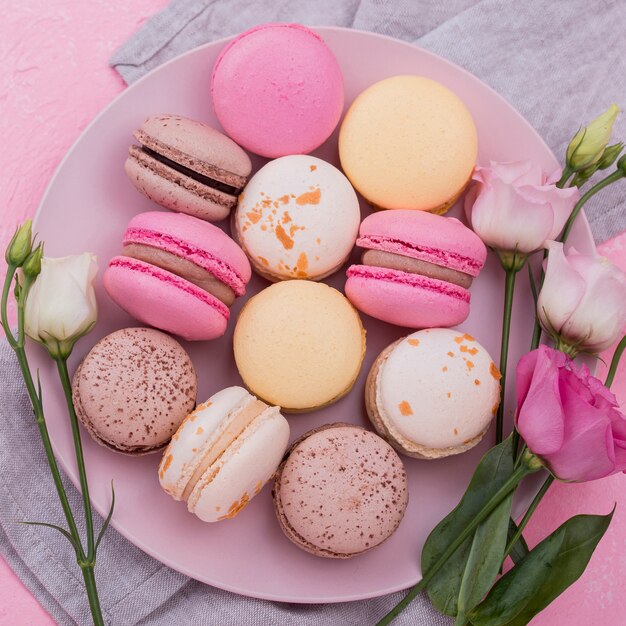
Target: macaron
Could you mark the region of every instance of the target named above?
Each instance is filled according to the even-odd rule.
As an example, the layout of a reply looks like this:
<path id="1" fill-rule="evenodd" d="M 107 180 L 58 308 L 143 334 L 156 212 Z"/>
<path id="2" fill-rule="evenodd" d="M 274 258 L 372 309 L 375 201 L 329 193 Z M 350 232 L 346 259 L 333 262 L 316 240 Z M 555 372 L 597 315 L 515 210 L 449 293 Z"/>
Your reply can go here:
<path id="1" fill-rule="evenodd" d="M 247 150 L 259 155 L 272 158 L 293 154 L 306 154 L 318 147 L 330 136 L 339 122 L 344 103 L 343 77 L 335 56 L 317 33 L 299 24 L 270 23 L 257 26 L 237 36 L 222 50 L 215 63 L 211 78 L 211 93 L 216 116 L 228 135 Z"/>
<path id="2" fill-rule="evenodd" d="M 144 323 L 180 336 L 188 340 L 208 340 L 224 335 L 230 315 L 229 307 L 237 297 L 244 295 L 246 286 L 251 276 L 251 268 L 245 255 L 238 245 L 220 229 L 207 222 L 188 215 L 163 212 L 147 212 L 135 216 L 130 222 L 124 235 L 122 254 L 111 259 L 103 278 L 105 289 L 114 301 L 136 319 Z"/>
<path id="3" fill-rule="evenodd" d="M 268 406 L 240 387 L 233 386 L 219 391 L 189 414 L 175 434 L 164 453 L 158 470 L 161 487 L 176 500 L 185 501 L 189 511 L 205 522 L 214 522 L 235 517 L 262 488 L 273 475 L 282 459 L 287 447 L 289 438 L 289 425 L 277 406 Z"/>
<path id="4" fill-rule="evenodd" d="M 343 170 L 356 188 L 367 200 L 378 208 L 395 209 L 412 209 L 444 213 L 454 204 L 470 181 L 477 157 L 477 133 L 473 119 L 466 106 L 454 92 L 437 82 L 421 76 L 403 75 L 385 79 L 369 87 L 355 99 L 346 114 L 339 133 L 339 154 Z"/>
<path id="5" fill-rule="evenodd" d="M 189 356 L 177 341 L 164 333 L 148 328 L 125 328 L 105 336 L 87 354 L 75 372 L 72 383 L 72 399 L 78 417 L 95 441 L 111 450 L 131 455 L 143 455 L 161 450 L 169 441 L 185 417 L 195 406 L 197 385 L 196 372 Z"/>
<path id="6" fill-rule="evenodd" d="M 251 298 L 241 310 L 235 329 L 233 345 L 236 364 L 243 381 L 250 391 L 269 404 L 280 405 L 284 411 L 296 412 L 310 411 L 332 403 L 348 393 L 358 376 L 366 348 L 365 333 L 358 313 L 340 292 L 324 284 L 307 281 L 284 281 L 270 286 Z"/>
<path id="7" fill-rule="evenodd" d="M 410 210 L 390 210 L 371 214 L 361 223 L 357 245 L 364 250 L 361 264 L 350 266 L 347 271 L 346 295 L 359 310 L 373 317 L 393 324 L 412 328 L 445 327 L 461 324 L 470 313 L 470 287 L 473 279 L 477 277 L 486 260 L 487 250 L 480 238 L 456 219 Z"/>
<path id="8" fill-rule="evenodd" d="M 401 522 L 408 503 L 407 477 L 402 461 L 391 447 L 377 435 L 354 425 L 336 423 L 323 426 L 304 435 L 292 447 L 287 457 L 278 470 L 272 492 L 278 521 L 287 538 L 300 548 L 316 556 L 331 558 L 348 558 L 364 553 L 378 546 L 392 535 Z"/>
<path id="9" fill-rule="evenodd" d="M 140 145 L 131 145 L 125 165 L 126 174 L 138 191 L 155 202 L 171 210 L 189 214 L 208 221 L 225 219 L 236 204 L 238 195 L 246 183 L 251 171 L 251 162 L 246 152 L 228 137 L 206 124 L 177 115 L 162 114 L 149 117 L 134 134 Z"/>
<path id="10" fill-rule="evenodd" d="M 337 168 L 320 159 L 303 155 L 292 155 L 270 161 L 254 175 L 241 195 L 237 209 L 233 216 L 232 233 L 248 256 L 253 267 L 259 274 L 272 281 L 296 278 L 319 280 L 335 272 L 347 260 L 356 240 L 360 219 L 360 210 L 357 195 L 347 179 Z"/>
<path id="11" fill-rule="evenodd" d="M 462 453 L 472 448 L 482 439 L 498 409 L 500 396 L 500 373 L 486 349 L 469 334 L 447 329 L 428 329 L 416 332 L 388 346 L 374 362 L 367 379 L 365 395 L 367 413 L 377 432 L 401 452 L 416 458 L 434 459 Z"/>

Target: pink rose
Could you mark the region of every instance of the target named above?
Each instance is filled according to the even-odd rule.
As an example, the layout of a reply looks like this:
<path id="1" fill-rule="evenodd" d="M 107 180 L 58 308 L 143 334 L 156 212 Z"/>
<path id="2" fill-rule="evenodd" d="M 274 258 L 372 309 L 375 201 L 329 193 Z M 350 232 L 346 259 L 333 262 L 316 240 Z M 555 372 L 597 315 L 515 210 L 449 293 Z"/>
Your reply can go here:
<path id="1" fill-rule="evenodd" d="M 517 366 L 517 428 L 531 452 L 540 457 L 553 474 L 561 480 L 579 482 L 593 480 L 626 470 L 626 417 L 619 411 L 615 396 L 596 378 L 591 376 L 587 367 L 577 367 L 571 359 L 562 353 L 543 345 L 522 357 Z"/>
<path id="2" fill-rule="evenodd" d="M 544 330 L 562 345 L 571 346 L 574 354 L 580 351 L 598 353 L 608 348 L 619 339 L 626 325 L 626 275 L 606 259 L 596 255 L 583 255 L 572 249 L 564 256 L 562 243 L 550 241 L 547 245 L 549 252 L 544 283 L 538 298 L 537 314 Z"/>
<path id="3" fill-rule="evenodd" d="M 554 183 L 559 179 L 560 171 L 549 177 L 543 173 L 538 165 L 530 161 L 504 163 L 491 162 L 489 167 L 477 167 L 473 176 L 475 183 L 466 197 L 465 208 L 474 230 L 488 246 L 496 250 L 512 253 L 516 252 L 527 255 L 543 247 L 546 240 L 557 238 L 579 197 L 577 187 L 558 189 Z"/>

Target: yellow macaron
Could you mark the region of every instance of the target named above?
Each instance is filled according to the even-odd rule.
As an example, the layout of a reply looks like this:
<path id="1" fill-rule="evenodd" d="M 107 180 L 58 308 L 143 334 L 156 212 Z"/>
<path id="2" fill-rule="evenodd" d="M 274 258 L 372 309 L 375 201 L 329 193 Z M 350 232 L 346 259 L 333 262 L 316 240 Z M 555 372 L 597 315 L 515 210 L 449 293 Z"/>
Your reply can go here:
<path id="1" fill-rule="evenodd" d="M 451 90 L 435 81 L 421 76 L 403 75 L 389 78 L 376 83 L 361 93 L 353 102 L 344 119 L 339 136 L 339 155 L 344 172 L 359 192 L 376 207 L 390 209 L 413 209 L 444 213 L 454 204 L 470 180 L 477 158 L 477 133 L 471 114 L 463 102 Z"/>
<path id="2" fill-rule="evenodd" d="M 365 352 L 365 333 L 358 312 L 340 292 L 324 284 L 307 281 L 290 280 L 271 285 L 249 300 L 240 313 L 234 333 L 234 354 L 238 370 L 246 386 L 258 397 L 291 412 L 308 411 L 327 405 L 339 399 L 351 389 L 358 376 Z"/>

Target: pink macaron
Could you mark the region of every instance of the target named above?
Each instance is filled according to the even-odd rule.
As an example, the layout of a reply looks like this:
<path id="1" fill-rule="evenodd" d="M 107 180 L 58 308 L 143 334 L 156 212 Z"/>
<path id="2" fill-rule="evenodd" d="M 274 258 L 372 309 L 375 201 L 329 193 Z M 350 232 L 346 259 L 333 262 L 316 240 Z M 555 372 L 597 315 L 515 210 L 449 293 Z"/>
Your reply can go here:
<path id="1" fill-rule="evenodd" d="M 122 254 L 111 259 L 103 279 L 105 288 L 113 300 L 131 315 L 142 322 L 190 340 L 208 340 L 224 335 L 230 314 L 229 307 L 236 298 L 243 295 L 251 274 L 249 262 L 240 247 L 220 229 L 202 220 L 183 214 L 160 212 L 148 212 L 134 216 L 124 233 Z"/>
<path id="2" fill-rule="evenodd" d="M 470 309 L 470 285 L 485 263 L 487 251 L 485 246 L 478 236 L 458 220 L 428 213 L 409 210 L 391 210 L 370 215 L 361 224 L 357 245 L 365 250 L 361 264 L 352 266 L 347 270 L 346 294 L 355 307 L 373 317 L 394 324 L 411 328 L 450 327 L 461 323 L 468 317 Z"/>
<path id="3" fill-rule="evenodd" d="M 213 69 L 211 87 L 214 110 L 226 133 L 239 144 L 253 153 L 272 158 L 293 154 L 306 154 L 318 147 L 330 136 L 339 122 L 344 102 L 343 79 L 337 60 L 319 35 L 306 27 L 296 24 L 269 23 L 252 28 L 232 40 L 220 54 Z"/>

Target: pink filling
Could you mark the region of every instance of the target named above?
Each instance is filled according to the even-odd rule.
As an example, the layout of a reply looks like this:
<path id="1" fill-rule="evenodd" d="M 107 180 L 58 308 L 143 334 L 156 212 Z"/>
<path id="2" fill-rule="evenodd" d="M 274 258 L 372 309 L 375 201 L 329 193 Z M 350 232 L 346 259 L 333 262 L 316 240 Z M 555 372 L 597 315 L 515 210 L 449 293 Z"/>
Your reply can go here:
<path id="1" fill-rule="evenodd" d="M 215 309 L 220 313 L 228 320 L 230 313 L 228 307 L 217 298 L 188 281 L 172 273 L 162 269 L 129 257 L 118 257 L 111 260 L 108 267 L 121 267 L 149 275 L 159 280 L 167 282 L 173 285 L 177 288 L 201 300 Z"/>
<path id="2" fill-rule="evenodd" d="M 425 261 L 462 272 L 474 277 L 478 275 L 483 265 L 483 264 L 471 258 L 463 256 L 457 253 L 425 247 L 408 244 L 399 240 L 375 235 L 366 235 L 358 239 L 356 243 L 360 247 L 394 253 Z"/>
<path id="3" fill-rule="evenodd" d="M 441 280 L 430 278 L 420 275 L 395 270 L 364 265 L 354 265 L 348 268 L 347 273 L 348 278 L 355 277 L 360 278 L 380 280 L 416 287 L 439 293 L 469 302 L 470 300 L 470 295 L 469 291 L 461 287 Z"/>
<path id="4" fill-rule="evenodd" d="M 124 236 L 124 245 L 131 243 L 142 244 L 161 249 L 192 262 L 209 272 L 219 280 L 231 288 L 238 297 L 245 294 L 245 282 L 234 268 L 225 263 L 208 252 L 199 248 L 191 246 L 182 240 L 167 234 L 140 228 L 128 228 Z"/>

